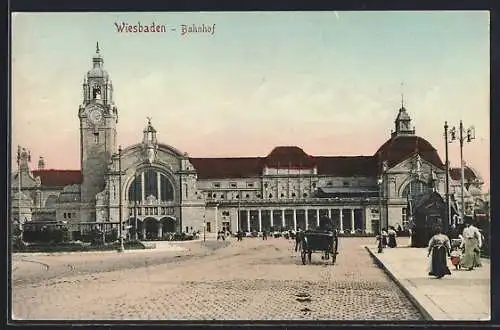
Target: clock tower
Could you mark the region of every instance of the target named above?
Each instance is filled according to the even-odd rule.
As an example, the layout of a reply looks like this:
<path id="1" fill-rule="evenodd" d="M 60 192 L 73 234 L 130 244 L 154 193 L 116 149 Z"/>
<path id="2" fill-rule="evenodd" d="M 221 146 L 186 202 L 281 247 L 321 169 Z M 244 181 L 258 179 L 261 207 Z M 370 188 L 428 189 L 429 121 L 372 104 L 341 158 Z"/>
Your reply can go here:
<path id="1" fill-rule="evenodd" d="M 113 87 L 108 74 L 103 67 L 103 59 L 97 42 L 96 52 L 92 59 L 92 68 L 87 72 L 83 82 L 83 101 L 79 108 L 78 116 L 80 121 L 81 168 L 83 179 L 81 186 L 81 221 L 86 222 L 95 221 L 95 207 L 96 195 L 105 188 L 105 175 L 113 154 L 117 152 L 116 143 L 118 112 L 113 100 Z"/>

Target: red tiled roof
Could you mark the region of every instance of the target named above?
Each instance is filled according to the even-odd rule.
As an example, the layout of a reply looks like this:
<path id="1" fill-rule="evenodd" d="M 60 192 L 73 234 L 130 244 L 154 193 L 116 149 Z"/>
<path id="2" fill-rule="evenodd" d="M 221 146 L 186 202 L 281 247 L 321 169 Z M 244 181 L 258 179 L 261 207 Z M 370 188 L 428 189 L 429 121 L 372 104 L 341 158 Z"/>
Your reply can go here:
<path id="1" fill-rule="evenodd" d="M 189 158 L 190 162 L 195 168 L 198 174 L 198 179 L 233 178 L 243 178 L 256 177 L 260 176 L 262 168 L 262 158 L 258 157 L 247 157 L 245 158 Z"/>
<path id="2" fill-rule="evenodd" d="M 264 160 L 265 164 L 269 167 L 278 168 L 309 168 L 314 167 L 313 157 L 307 154 L 300 148 L 296 146 L 278 146 L 273 149 L 267 156 Z"/>
<path id="3" fill-rule="evenodd" d="M 82 183 L 82 175 L 80 170 L 58 170 L 51 169 L 47 170 L 33 170 L 32 173 L 34 177 L 40 177 L 42 185 L 48 187 L 60 187 L 74 184 L 78 184 Z"/>
<path id="4" fill-rule="evenodd" d="M 367 177 L 376 176 L 378 170 L 377 163 L 377 158 L 372 156 L 334 156 L 332 157 L 314 157 L 314 160 L 317 166 L 318 174 L 323 175 L 328 175 L 340 177 L 367 176 Z"/>
<path id="5" fill-rule="evenodd" d="M 418 153 L 423 159 L 440 168 L 444 168 L 444 165 L 439 156 L 436 150 L 429 142 L 422 138 L 417 136 L 394 136 L 384 143 L 377 151 L 374 156 L 378 158 L 379 162 L 388 161 L 388 166 L 391 167 L 401 162 L 413 155 Z"/>
<path id="6" fill-rule="evenodd" d="M 262 173 L 263 168 L 266 166 L 270 167 L 291 168 L 312 168 L 316 166 L 319 175 L 331 175 L 340 177 L 361 176 L 375 176 L 377 173 L 377 157 L 369 156 L 339 157 L 327 157 L 321 156 L 319 157 L 307 155 L 300 147 L 277 147 L 266 157 L 226 158 L 189 158 L 198 173 L 198 179 L 213 179 L 259 177 Z"/>
<path id="7" fill-rule="evenodd" d="M 478 178 L 472 169 L 466 166 L 464 168 L 464 179 L 467 181 L 474 180 Z M 450 177 L 452 180 L 459 181 L 461 180 L 461 168 L 450 168 Z"/>

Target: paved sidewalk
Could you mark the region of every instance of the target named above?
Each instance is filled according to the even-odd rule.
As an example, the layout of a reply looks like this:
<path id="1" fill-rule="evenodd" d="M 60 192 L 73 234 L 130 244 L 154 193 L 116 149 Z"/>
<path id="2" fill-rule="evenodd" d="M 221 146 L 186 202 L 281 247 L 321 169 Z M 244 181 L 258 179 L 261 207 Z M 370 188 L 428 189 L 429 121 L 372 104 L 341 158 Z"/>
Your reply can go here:
<path id="1" fill-rule="evenodd" d="M 448 258 L 449 268 L 452 274 L 440 279 L 428 276 L 429 258 L 427 258 L 427 248 L 408 248 L 403 240 L 403 246 L 392 249 L 388 248 L 384 249 L 383 253 L 379 254 L 375 245 L 365 248 L 381 263 L 388 274 L 403 290 L 420 310 L 426 319 L 433 320 L 470 320 L 474 321 L 481 320 L 490 320 L 491 314 L 490 283 L 490 260 L 482 259 L 483 266 L 472 271 L 462 270 L 456 270 Z"/>

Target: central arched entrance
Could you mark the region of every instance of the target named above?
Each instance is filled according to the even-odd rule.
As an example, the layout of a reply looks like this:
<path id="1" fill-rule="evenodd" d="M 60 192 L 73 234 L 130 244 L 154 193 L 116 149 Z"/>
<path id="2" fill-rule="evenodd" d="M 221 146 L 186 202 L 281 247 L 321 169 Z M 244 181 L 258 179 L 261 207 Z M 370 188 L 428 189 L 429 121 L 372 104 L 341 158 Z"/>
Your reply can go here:
<path id="1" fill-rule="evenodd" d="M 158 238 L 159 228 L 159 224 L 157 219 L 150 217 L 146 218 L 145 218 L 143 223 L 145 235 L 145 239 L 149 240 Z"/>
<path id="2" fill-rule="evenodd" d="M 160 221 L 162 225 L 163 231 L 163 233 L 173 233 L 177 231 L 177 222 L 175 218 L 171 217 L 163 217 Z"/>

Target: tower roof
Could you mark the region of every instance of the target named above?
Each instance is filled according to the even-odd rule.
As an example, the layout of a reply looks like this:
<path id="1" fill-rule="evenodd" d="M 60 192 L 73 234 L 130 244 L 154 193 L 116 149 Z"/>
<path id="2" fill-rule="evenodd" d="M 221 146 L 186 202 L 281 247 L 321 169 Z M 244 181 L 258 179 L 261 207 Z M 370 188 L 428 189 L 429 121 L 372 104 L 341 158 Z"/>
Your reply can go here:
<path id="1" fill-rule="evenodd" d="M 104 70 L 103 65 L 104 60 L 100 52 L 100 50 L 98 42 L 97 41 L 96 48 L 96 53 L 93 55 L 92 59 L 93 65 L 92 69 L 88 71 L 87 76 L 89 78 L 108 78 L 108 73 Z"/>
<path id="2" fill-rule="evenodd" d="M 380 163 L 387 160 L 389 168 L 416 154 L 418 154 L 425 160 L 439 168 L 445 168 L 436 149 L 427 141 L 419 136 L 411 135 L 394 135 L 379 148 L 375 154 Z"/>

